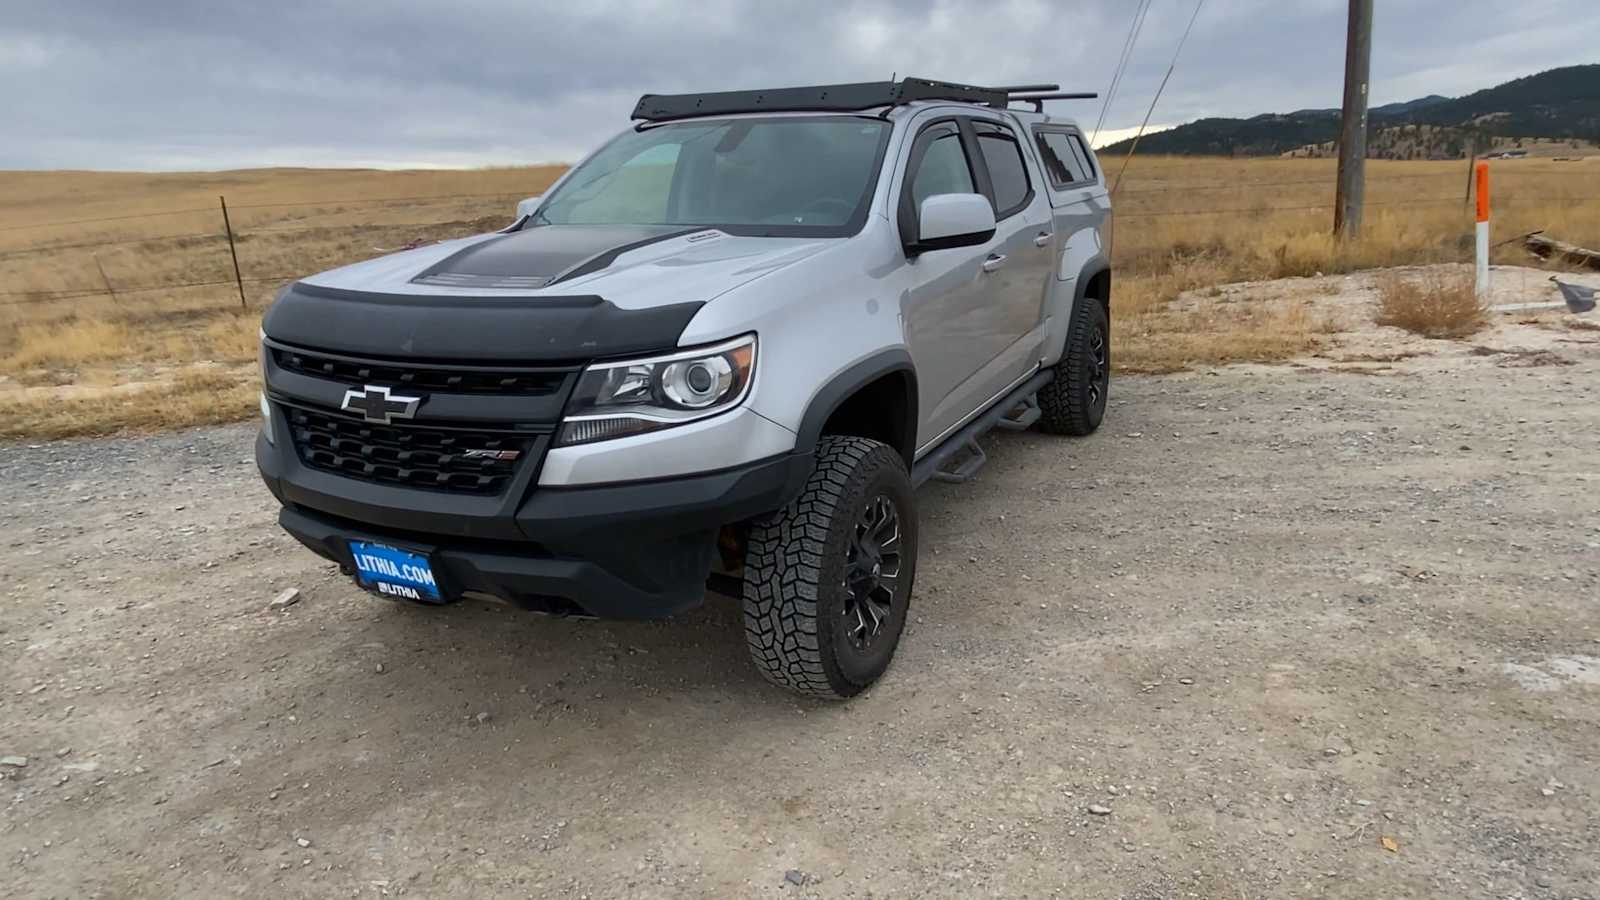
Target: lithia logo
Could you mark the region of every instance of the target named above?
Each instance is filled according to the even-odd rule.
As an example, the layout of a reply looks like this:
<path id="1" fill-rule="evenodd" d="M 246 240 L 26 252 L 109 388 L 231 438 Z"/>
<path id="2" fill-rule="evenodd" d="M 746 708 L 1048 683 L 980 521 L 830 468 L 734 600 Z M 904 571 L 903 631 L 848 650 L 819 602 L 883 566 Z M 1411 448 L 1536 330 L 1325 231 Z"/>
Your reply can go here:
<path id="1" fill-rule="evenodd" d="M 351 389 L 346 391 L 341 406 L 343 411 L 358 413 L 369 423 L 389 424 L 396 419 L 409 419 L 414 417 L 417 408 L 424 398 L 391 394 L 389 387 L 366 385 L 361 390 Z"/>

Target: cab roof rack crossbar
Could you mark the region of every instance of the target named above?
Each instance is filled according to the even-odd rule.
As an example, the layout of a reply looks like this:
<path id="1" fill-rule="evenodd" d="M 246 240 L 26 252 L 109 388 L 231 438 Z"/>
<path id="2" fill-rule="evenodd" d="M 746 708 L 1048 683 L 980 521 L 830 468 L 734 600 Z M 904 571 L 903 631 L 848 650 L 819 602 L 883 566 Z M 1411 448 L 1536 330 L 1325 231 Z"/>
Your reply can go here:
<path id="1" fill-rule="evenodd" d="M 922 100 L 940 100 L 979 104 L 994 108 L 1004 108 L 1011 100 L 1056 91 L 1059 85 L 1044 84 L 1002 87 L 982 87 L 908 77 L 900 81 L 870 82 L 760 90 L 668 95 L 645 94 L 640 98 L 631 118 L 649 123 L 693 117 L 761 112 L 803 111 L 812 112 L 854 112 L 881 107 L 892 107 Z"/>
<path id="2" fill-rule="evenodd" d="M 1025 102 L 1034 104 L 1034 112 L 1043 113 L 1043 101 L 1050 100 L 1065 100 L 1094 99 L 1098 97 L 1098 93 L 1090 92 L 1061 92 L 1053 90 L 1036 92 L 1013 92 L 1008 99 L 1012 102 Z"/>

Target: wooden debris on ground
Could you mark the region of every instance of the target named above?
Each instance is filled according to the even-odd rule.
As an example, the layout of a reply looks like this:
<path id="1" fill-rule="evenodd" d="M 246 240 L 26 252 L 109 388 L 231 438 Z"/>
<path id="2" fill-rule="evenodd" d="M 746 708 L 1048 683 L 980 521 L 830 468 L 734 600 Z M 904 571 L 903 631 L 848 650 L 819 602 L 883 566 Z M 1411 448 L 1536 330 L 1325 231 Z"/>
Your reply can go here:
<path id="1" fill-rule="evenodd" d="M 1600 271 L 1600 250 L 1591 250 L 1549 237 L 1540 232 L 1525 235 L 1523 241 L 1529 251 L 1543 259 L 1551 259 Z"/>

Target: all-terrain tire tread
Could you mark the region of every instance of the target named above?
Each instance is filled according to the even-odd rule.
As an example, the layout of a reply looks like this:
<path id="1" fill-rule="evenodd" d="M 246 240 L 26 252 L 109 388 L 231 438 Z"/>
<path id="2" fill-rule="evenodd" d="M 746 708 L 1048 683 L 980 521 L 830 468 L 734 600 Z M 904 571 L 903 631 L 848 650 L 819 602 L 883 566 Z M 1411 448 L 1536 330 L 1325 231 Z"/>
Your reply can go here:
<path id="1" fill-rule="evenodd" d="M 846 684 L 836 671 L 832 679 L 821 642 L 827 639 L 816 615 L 825 551 L 836 516 L 853 514 L 839 506 L 856 492 L 851 485 L 869 480 L 879 466 L 905 467 L 900 455 L 885 444 L 859 437 L 826 436 L 819 442 L 814 470 L 798 496 L 784 509 L 752 524 L 745 557 L 743 600 L 744 624 L 750 654 L 762 675 L 775 684 L 803 694 L 832 699 L 852 696 L 864 686 Z"/>
<path id="2" fill-rule="evenodd" d="M 1046 433 L 1075 436 L 1083 436 L 1094 432 L 1100 424 L 1089 403 L 1087 364 L 1090 351 L 1089 340 L 1096 318 L 1105 323 L 1105 312 L 1099 299 L 1087 296 L 1077 304 L 1062 359 L 1055 366 L 1056 378 L 1038 391 L 1037 400 L 1041 413 L 1037 428 Z M 1105 339 L 1109 341 L 1109 328 Z"/>

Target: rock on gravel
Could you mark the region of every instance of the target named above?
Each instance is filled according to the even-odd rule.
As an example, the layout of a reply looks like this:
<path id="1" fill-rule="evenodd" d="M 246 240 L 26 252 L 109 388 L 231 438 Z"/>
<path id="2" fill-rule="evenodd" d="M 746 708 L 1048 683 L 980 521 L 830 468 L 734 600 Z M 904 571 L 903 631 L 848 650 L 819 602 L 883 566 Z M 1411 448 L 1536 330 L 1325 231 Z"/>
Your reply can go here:
<path id="1" fill-rule="evenodd" d="M 299 602 L 302 593 L 296 588 L 289 588 L 281 592 L 272 599 L 269 604 L 270 609 L 278 610 L 285 609 Z"/>

